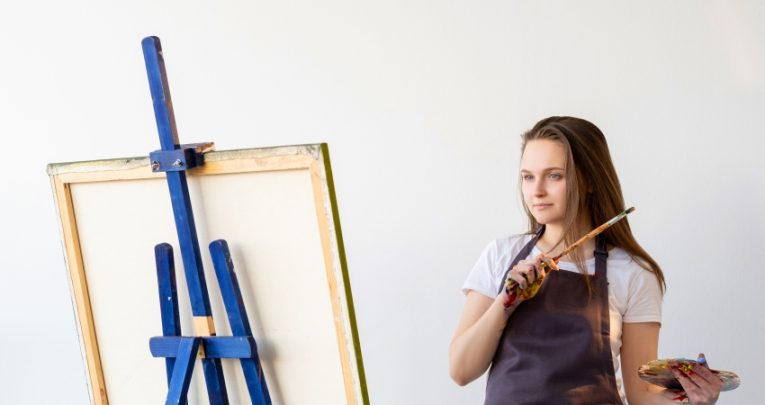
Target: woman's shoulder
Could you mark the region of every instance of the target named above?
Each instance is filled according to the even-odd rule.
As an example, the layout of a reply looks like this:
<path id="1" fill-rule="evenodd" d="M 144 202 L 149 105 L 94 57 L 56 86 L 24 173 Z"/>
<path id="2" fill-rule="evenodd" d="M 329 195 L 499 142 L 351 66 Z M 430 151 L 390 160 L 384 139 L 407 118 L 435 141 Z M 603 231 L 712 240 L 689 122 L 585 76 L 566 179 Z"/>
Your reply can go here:
<path id="1" fill-rule="evenodd" d="M 619 247 L 614 247 L 608 250 L 608 261 L 609 267 L 615 267 L 623 272 L 627 272 L 631 274 L 635 273 L 639 273 L 639 271 L 644 269 L 637 260 L 626 251 Z"/>
<path id="2" fill-rule="evenodd" d="M 490 267 L 505 267 L 523 248 L 534 236 L 531 234 L 513 234 L 494 239 L 489 242 L 484 249 L 481 255 L 482 260 Z"/>
<path id="3" fill-rule="evenodd" d="M 609 276 L 611 274 L 627 281 L 633 282 L 656 279 L 656 277 L 654 273 L 646 269 L 646 267 L 639 262 L 639 259 L 634 257 L 620 247 L 613 247 L 608 253 Z"/>
<path id="4" fill-rule="evenodd" d="M 463 285 L 462 290 L 465 294 L 471 290 L 478 292 L 490 298 L 495 297 L 503 278 L 508 265 L 513 258 L 534 235 L 524 234 L 516 234 L 497 238 L 488 243 L 479 257 L 469 274 L 467 279 Z"/>
<path id="5" fill-rule="evenodd" d="M 535 235 L 527 233 L 523 233 L 521 234 L 513 234 L 495 239 L 488 245 L 496 251 L 498 257 L 507 256 L 515 257 L 523 248 Z"/>
<path id="6" fill-rule="evenodd" d="M 661 307 L 663 294 L 657 277 L 654 273 L 648 270 L 640 263 L 639 258 L 635 258 L 623 249 L 617 247 L 609 250 L 608 265 L 608 271 L 609 291 L 613 297 L 612 305 L 621 313 L 623 322 L 627 323 L 644 322 L 661 322 Z"/>
<path id="7" fill-rule="evenodd" d="M 608 248 L 608 260 L 616 263 L 622 265 L 628 266 L 635 265 L 639 264 L 635 261 L 630 254 L 620 247 L 616 246 Z"/>

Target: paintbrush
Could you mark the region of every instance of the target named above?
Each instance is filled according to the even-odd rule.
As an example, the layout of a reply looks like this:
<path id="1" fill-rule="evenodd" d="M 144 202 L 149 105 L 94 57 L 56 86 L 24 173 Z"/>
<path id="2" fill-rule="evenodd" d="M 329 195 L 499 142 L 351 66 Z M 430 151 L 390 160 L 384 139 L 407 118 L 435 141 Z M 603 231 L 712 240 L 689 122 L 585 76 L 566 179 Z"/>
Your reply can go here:
<path id="1" fill-rule="evenodd" d="M 506 308 L 513 304 L 518 297 L 522 298 L 525 300 L 529 299 L 536 295 L 540 288 L 544 279 L 548 273 L 549 267 L 546 262 L 542 262 L 540 266 L 540 272 L 539 276 L 534 282 L 529 284 L 525 289 L 521 289 L 519 285 L 515 280 L 508 278 L 506 281 L 505 290 L 508 296 L 505 306 Z M 628 214 L 634 211 L 635 207 L 631 207 L 591 231 L 572 244 L 567 247 L 558 255 L 551 259 L 557 264 L 560 258 L 568 254 L 595 237 L 617 222 L 624 218 Z"/>

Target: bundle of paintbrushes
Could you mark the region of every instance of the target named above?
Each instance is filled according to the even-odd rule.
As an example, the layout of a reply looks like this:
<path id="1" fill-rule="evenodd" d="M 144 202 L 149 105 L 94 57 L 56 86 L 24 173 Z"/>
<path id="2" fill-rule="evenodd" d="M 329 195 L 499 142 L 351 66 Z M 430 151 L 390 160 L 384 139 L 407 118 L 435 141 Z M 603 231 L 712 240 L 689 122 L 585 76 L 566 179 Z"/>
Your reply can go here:
<path id="1" fill-rule="evenodd" d="M 534 282 L 528 284 L 526 288 L 521 289 L 519 284 L 515 280 L 508 278 L 506 281 L 505 288 L 508 298 L 505 304 L 506 308 L 510 306 L 519 298 L 527 300 L 535 296 L 540 289 L 545 278 L 550 270 L 549 266 L 543 261 L 538 272 L 538 276 Z M 557 264 L 560 258 L 568 254 L 595 237 L 636 209 L 631 207 L 611 219 L 605 223 L 594 229 L 566 248 L 558 255 L 551 259 Z"/>

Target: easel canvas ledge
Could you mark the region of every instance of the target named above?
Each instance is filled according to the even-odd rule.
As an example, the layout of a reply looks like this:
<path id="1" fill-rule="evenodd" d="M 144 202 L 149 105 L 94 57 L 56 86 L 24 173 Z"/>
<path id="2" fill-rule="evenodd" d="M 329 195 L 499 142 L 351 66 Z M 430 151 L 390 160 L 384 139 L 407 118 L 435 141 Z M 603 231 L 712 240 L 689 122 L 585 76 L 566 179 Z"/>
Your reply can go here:
<path id="1" fill-rule="evenodd" d="M 204 166 L 189 170 L 189 176 L 203 176 L 225 174 L 307 170 L 310 174 L 317 223 L 320 236 L 337 340 L 342 366 L 343 380 L 348 404 L 368 404 L 369 402 L 344 250 L 327 144 L 313 144 L 264 148 L 235 150 L 206 153 Z M 109 400 L 93 314 L 91 295 L 88 289 L 87 271 L 84 264 L 71 189 L 72 185 L 87 183 L 129 180 L 162 179 L 163 174 L 152 172 L 148 157 L 51 164 L 47 170 L 51 180 L 59 216 L 66 261 L 88 380 L 90 395 L 94 404 L 108 404 Z M 150 356 L 147 345 L 146 356 Z M 158 361 L 157 367 L 163 367 Z"/>

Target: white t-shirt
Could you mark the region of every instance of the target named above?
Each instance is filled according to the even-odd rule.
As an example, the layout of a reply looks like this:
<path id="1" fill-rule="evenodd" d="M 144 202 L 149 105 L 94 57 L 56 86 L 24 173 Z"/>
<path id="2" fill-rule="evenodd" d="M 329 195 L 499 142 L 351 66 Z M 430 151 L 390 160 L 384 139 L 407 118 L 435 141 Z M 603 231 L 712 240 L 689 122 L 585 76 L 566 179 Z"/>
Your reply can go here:
<path id="1" fill-rule="evenodd" d="M 608 295 L 610 318 L 610 341 L 617 386 L 623 401 L 625 397 L 623 392 L 619 356 L 621 345 L 622 323 L 661 322 L 661 312 L 662 294 L 658 281 L 654 274 L 644 269 L 624 251 L 619 248 L 614 248 L 609 251 L 607 263 Z M 503 276 L 514 258 L 534 236 L 529 234 L 510 236 L 492 241 L 483 251 L 467 278 L 462 289 L 465 294 L 471 289 L 492 299 L 496 297 L 500 287 L 504 282 Z M 559 269 L 580 273 L 574 263 L 560 261 L 558 265 Z M 591 258 L 585 262 L 589 274 L 595 274 L 595 259 Z M 535 246 L 528 258 L 536 257 L 542 252 Z"/>

